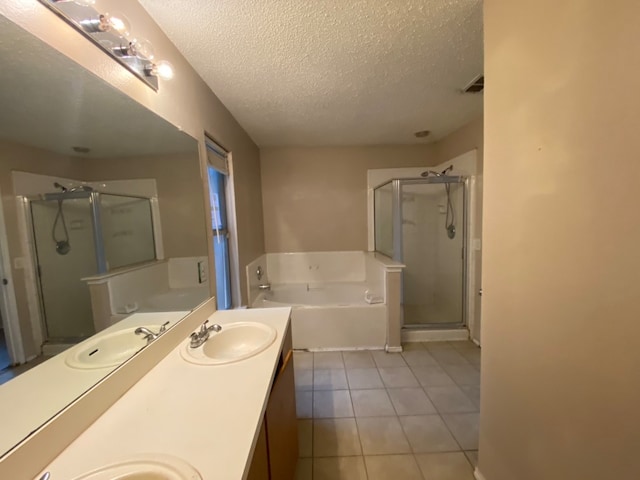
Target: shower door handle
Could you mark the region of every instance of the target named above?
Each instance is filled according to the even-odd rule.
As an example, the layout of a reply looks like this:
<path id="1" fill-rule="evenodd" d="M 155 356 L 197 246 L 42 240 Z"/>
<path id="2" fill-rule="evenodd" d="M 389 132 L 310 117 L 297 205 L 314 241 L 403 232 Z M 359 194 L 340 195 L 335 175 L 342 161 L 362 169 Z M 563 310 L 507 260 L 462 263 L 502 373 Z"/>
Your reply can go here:
<path id="1" fill-rule="evenodd" d="M 2 284 L 4 285 L 8 285 L 8 280 L 5 278 L 2 279 Z"/>

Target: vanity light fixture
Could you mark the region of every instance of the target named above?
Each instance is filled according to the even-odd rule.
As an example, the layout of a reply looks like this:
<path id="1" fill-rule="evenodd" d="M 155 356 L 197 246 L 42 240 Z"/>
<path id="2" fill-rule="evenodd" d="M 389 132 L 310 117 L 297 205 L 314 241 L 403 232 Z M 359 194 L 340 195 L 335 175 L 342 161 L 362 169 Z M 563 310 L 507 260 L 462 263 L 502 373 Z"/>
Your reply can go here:
<path id="1" fill-rule="evenodd" d="M 169 80 L 173 79 L 174 75 L 174 69 L 171 63 L 163 60 L 158 62 L 147 65 L 144 70 L 146 75 L 151 76 L 156 76 L 165 80 Z"/>
<path id="2" fill-rule="evenodd" d="M 96 0 L 38 0 L 75 28 L 118 62 L 156 91 L 158 90 L 158 77 L 168 81 L 174 77 L 174 68 L 168 61 L 156 61 L 155 53 L 152 44 L 147 40 L 139 36 L 133 36 L 131 32 L 131 24 L 122 13 L 98 11 L 96 7 Z"/>

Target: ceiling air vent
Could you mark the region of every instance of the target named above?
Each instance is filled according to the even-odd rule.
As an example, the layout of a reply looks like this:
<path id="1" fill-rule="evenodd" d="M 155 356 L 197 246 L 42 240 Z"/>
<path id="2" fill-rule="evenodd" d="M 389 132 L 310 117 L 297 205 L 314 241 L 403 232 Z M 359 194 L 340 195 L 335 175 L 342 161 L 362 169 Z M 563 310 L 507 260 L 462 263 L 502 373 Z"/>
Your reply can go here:
<path id="1" fill-rule="evenodd" d="M 484 87 L 484 75 L 481 74 L 473 80 L 464 88 L 463 87 L 462 93 L 479 93 L 483 91 Z"/>

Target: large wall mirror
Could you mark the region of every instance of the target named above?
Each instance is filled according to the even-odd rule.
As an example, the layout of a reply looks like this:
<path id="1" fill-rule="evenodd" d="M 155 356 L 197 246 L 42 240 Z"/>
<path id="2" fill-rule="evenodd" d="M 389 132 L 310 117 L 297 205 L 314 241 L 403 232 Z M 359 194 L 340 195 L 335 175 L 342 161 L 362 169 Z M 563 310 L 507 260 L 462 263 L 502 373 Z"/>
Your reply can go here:
<path id="1" fill-rule="evenodd" d="M 3 327 L 0 331 L 0 457 L 128 358 L 154 340 L 136 328 L 144 326 L 154 333 L 171 326 L 209 296 L 205 210 L 197 141 L 181 131 L 0 15 L 0 190 L 3 198 L 0 219 L 0 256 L 4 281 L 0 303 Z"/>

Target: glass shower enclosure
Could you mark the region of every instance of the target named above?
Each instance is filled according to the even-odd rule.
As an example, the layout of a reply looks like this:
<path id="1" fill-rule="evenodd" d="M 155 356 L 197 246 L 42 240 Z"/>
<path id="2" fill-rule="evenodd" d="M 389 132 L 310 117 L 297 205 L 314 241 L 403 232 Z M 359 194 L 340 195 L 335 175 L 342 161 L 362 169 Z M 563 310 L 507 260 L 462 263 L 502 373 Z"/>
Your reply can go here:
<path id="1" fill-rule="evenodd" d="M 467 182 L 465 177 L 437 174 L 427 178 L 395 179 L 374 188 L 374 208 L 375 250 L 406 265 L 403 272 L 402 287 L 403 325 L 408 328 L 459 328 L 466 324 L 465 300 L 466 294 L 466 228 Z"/>
<path id="2" fill-rule="evenodd" d="M 33 238 L 33 247 L 45 337 L 49 343 L 75 343 L 89 337 L 95 333 L 88 285 L 83 278 L 107 273 L 115 269 L 156 259 L 151 202 L 149 198 L 101 193 L 82 188 L 76 190 L 46 194 L 28 199 Z"/>

